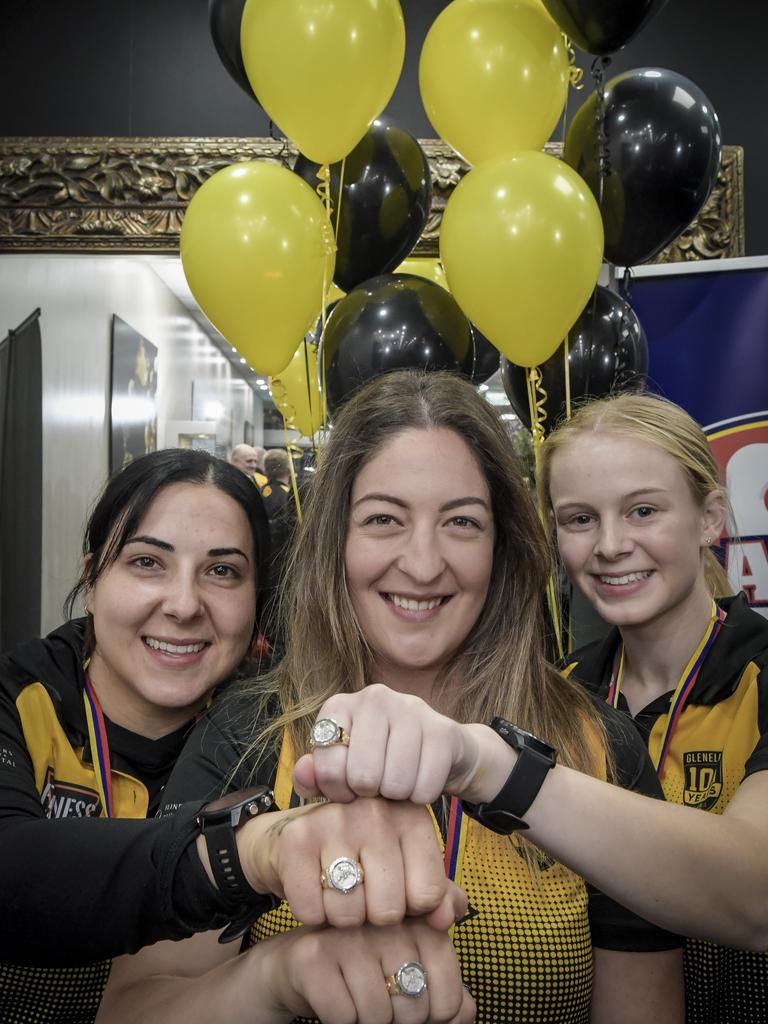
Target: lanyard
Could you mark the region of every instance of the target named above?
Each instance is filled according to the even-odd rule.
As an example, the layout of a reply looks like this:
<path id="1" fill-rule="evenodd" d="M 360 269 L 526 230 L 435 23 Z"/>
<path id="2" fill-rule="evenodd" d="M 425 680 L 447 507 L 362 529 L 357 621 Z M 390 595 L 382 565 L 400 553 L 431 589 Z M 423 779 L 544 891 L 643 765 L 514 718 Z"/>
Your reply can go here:
<path id="1" fill-rule="evenodd" d="M 697 680 L 701 668 L 726 618 L 726 614 L 713 600 L 709 622 L 704 634 L 683 671 L 672 696 L 658 755 L 653 758 L 658 777 L 662 776 L 672 737 L 681 714 Z M 621 644 L 618 668 L 612 675 L 606 700 L 612 707 L 617 707 L 624 670 L 624 645 Z"/>
<path id="2" fill-rule="evenodd" d="M 456 796 L 451 796 L 448 825 L 445 846 L 444 861 L 446 876 L 461 887 L 463 869 L 463 864 L 467 838 L 468 824 L 468 819 L 464 813 L 461 802 Z M 448 937 L 453 938 L 455 925 L 451 925 Z"/>
<path id="3" fill-rule="evenodd" d="M 101 707 L 86 668 L 83 697 L 91 751 L 102 808 L 102 816 L 110 818 L 113 810 L 111 769 L 109 749 L 104 719 Z"/>

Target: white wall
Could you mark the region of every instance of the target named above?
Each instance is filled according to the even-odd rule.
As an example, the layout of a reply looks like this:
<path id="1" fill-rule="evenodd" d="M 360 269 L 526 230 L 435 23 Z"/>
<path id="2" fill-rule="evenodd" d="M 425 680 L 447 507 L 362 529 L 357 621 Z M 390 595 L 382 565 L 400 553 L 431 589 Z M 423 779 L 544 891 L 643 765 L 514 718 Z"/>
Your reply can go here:
<path id="1" fill-rule="evenodd" d="M 243 421 L 253 421 L 259 438 L 262 424 L 261 402 L 245 382 L 235 377 L 228 362 L 145 260 L 128 256 L 2 255 L 0 259 L 0 334 L 16 326 L 37 307 L 41 308 L 43 399 L 43 480 L 41 629 L 45 633 L 62 622 L 61 604 L 77 575 L 85 518 L 108 473 L 108 407 L 112 313 L 119 316 L 158 347 L 158 446 L 165 447 L 179 443 L 173 421 L 199 420 L 192 410 L 193 381 L 196 394 L 221 403 L 223 414 L 206 428 L 222 447 L 243 440 Z"/>

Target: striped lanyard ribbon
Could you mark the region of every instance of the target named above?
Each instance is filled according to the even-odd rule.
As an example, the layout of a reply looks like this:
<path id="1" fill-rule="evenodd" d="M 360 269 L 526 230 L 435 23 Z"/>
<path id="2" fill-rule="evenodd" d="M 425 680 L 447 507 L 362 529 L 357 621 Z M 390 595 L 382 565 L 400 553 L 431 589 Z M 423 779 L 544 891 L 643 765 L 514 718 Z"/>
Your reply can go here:
<path id="1" fill-rule="evenodd" d="M 461 801 L 455 795 L 451 799 L 445 846 L 444 861 L 446 876 L 461 887 L 465 851 L 467 839 L 468 819 L 464 813 Z M 453 938 L 454 924 L 449 928 L 449 936 Z"/>
<path id="2" fill-rule="evenodd" d="M 726 613 L 712 600 L 710 619 L 704 634 L 684 669 L 671 698 L 658 755 L 652 756 L 658 777 L 662 776 L 672 737 L 677 726 L 681 714 L 697 680 L 701 668 L 726 618 Z M 612 675 L 606 700 L 612 706 L 617 708 L 624 670 L 624 645 L 621 644 L 618 668 Z"/>
<path id="3" fill-rule="evenodd" d="M 111 767 L 109 749 L 104 719 L 100 703 L 91 682 L 86 667 L 83 697 L 92 759 L 95 771 L 98 790 L 102 806 L 102 816 L 111 818 L 113 808 Z"/>

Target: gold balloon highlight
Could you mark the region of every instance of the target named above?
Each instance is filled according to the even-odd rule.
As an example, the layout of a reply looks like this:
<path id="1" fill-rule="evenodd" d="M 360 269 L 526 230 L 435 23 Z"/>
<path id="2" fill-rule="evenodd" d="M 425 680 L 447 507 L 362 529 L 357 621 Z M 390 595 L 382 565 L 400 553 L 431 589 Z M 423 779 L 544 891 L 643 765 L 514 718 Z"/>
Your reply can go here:
<path id="1" fill-rule="evenodd" d="M 318 384 L 318 366 L 316 345 L 301 343 L 287 366 L 279 375 L 270 378 L 270 388 L 273 401 L 285 419 L 287 426 L 295 428 L 304 436 L 311 437 L 323 426 L 322 399 Z"/>
<path id="2" fill-rule="evenodd" d="M 553 354 L 583 309 L 597 281 L 603 253 L 603 229 L 599 209 L 586 183 L 564 162 L 541 153 L 529 152 L 495 159 L 470 171 L 455 189 L 446 206 L 441 225 L 440 252 L 451 292 L 465 314 L 504 356 L 521 366 L 537 366 Z"/>
<path id="3" fill-rule="evenodd" d="M 453 0 L 436 18 L 425 39 L 419 64 L 419 85 L 424 108 L 437 133 L 472 165 L 501 155 L 527 149 L 538 150 L 547 142 L 561 115 L 566 101 L 569 77 L 567 50 L 560 30 L 539 0 Z"/>
<path id="4" fill-rule="evenodd" d="M 200 187 L 188 206 L 181 231 L 180 250 L 183 269 L 191 291 L 206 316 L 258 373 L 276 374 L 288 364 L 298 342 L 315 321 L 323 298 L 324 268 L 329 280 L 333 273 L 334 257 L 332 230 L 322 201 L 301 178 L 279 165 L 254 161 L 234 164 L 217 172 Z"/>
<path id="5" fill-rule="evenodd" d="M 247 0 L 241 22 L 241 49 L 247 76 L 263 108 L 308 159 L 328 165 L 345 157 L 363 137 L 371 121 L 385 109 L 400 76 L 405 52 L 405 28 L 399 0 Z"/>
<path id="6" fill-rule="evenodd" d="M 448 290 L 448 285 L 445 273 L 439 260 L 434 258 L 420 257 L 410 257 L 402 262 L 393 273 L 402 273 L 415 275 L 431 281 Z"/>

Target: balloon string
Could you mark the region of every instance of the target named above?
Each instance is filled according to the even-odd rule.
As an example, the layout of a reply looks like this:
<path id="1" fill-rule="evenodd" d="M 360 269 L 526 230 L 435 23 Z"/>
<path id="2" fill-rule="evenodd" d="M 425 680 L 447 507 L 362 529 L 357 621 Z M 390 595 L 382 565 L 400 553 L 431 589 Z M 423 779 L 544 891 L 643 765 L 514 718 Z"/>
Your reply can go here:
<path id="1" fill-rule="evenodd" d="M 630 301 L 630 296 L 632 276 L 632 268 L 629 266 L 625 266 L 622 284 L 620 291 L 624 299 L 628 302 Z"/>
<path id="2" fill-rule="evenodd" d="M 566 333 L 563 344 L 564 352 L 564 372 L 565 394 L 565 402 L 566 420 L 570 420 L 571 416 L 571 387 L 570 376 L 569 353 L 569 338 Z"/>
<path id="3" fill-rule="evenodd" d="M 336 249 L 338 244 L 338 238 L 341 215 L 342 207 L 342 193 L 344 182 L 346 159 L 344 156 L 341 163 L 339 186 L 337 200 L 337 213 L 334 240 Z"/>
<path id="4" fill-rule="evenodd" d="M 597 121 L 598 165 L 598 204 L 602 213 L 605 181 L 610 171 L 610 158 L 606 128 L 605 71 L 612 61 L 610 57 L 604 56 L 595 58 L 591 66 L 591 74 L 595 83 L 597 99 L 596 117 Z"/>
<path id="5" fill-rule="evenodd" d="M 575 67 L 575 61 L 576 57 L 575 50 L 571 41 L 567 34 L 562 32 L 562 36 L 568 57 L 569 67 L 569 83 L 572 88 L 581 90 L 583 87 L 583 69 Z M 568 105 L 570 96 L 567 91 L 562 116 L 561 144 L 564 153 L 567 132 L 568 120 Z"/>
<path id="6" fill-rule="evenodd" d="M 319 348 L 320 362 L 319 370 L 321 402 L 322 422 L 323 431 L 327 429 L 328 421 L 328 410 L 326 386 L 326 368 L 325 345 L 321 344 Z M 322 444 L 325 440 L 325 436 L 323 433 Z"/>
<path id="7" fill-rule="evenodd" d="M 310 378 L 310 364 L 307 338 L 304 336 L 303 343 L 305 370 L 305 377 L 307 389 L 308 404 L 310 419 L 310 426 L 313 428 L 311 438 L 310 437 L 313 453 L 316 457 L 315 434 L 314 426 L 316 422 L 314 414 L 312 390 Z"/>
<path id="8" fill-rule="evenodd" d="M 579 90 L 584 88 L 583 78 L 584 74 L 584 70 L 576 65 L 576 56 L 575 49 L 571 40 L 567 34 L 563 32 L 562 34 L 568 58 L 569 70 L 568 68 L 569 79 L 569 83 L 574 89 Z"/>
<path id="9" fill-rule="evenodd" d="M 544 436 L 544 424 L 547 418 L 546 403 L 548 396 L 542 384 L 543 378 L 541 371 L 538 367 L 530 367 L 528 373 L 528 391 L 531 416 L 531 428 L 535 454 L 538 460 L 538 450 L 541 446 Z"/>
<path id="10" fill-rule="evenodd" d="M 324 252 L 325 256 L 323 272 L 323 291 L 321 305 L 321 340 L 324 335 L 327 323 L 327 299 L 330 286 L 330 258 L 336 251 L 341 209 L 341 198 L 346 159 L 343 159 L 341 167 L 338 200 L 338 211 L 335 232 L 332 223 L 332 214 L 333 210 L 330 186 L 330 168 L 328 164 L 321 166 L 316 174 L 319 180 L 316 190 L 325 207 L 327 219 L 323 234 Z M 321 345 L 321 363 L 320 372 L 322 380 L 321 415 L 321 427 L 327 423 L 327 408 L 325 372 L 325 359 L 324 346 Z M 309 388 L 309 378 L 307 373 L 308 386 Z"/>
<path id="11" fill-rule="evenodd" d="M 546 409 L 547 393 L 542 384 L 543 379 L 541 371 L 538 367 L 530 367 L 526 376 L 533 443 L 536 476 L 539 477 L 541 472 L 541 450 L 544 434 L 543 425 L 547 418 Z M 561 626 L 554 577 L 550 575 L 546 588 L 547 599 L 559 658 L 563 659 L 564 655 Z M 547 528 L 545 513 L 543 507 L 539 507 L 539 514 L 543 527 Z"/>
<path id="12" fill-rule="evenodd" d="M 302 513 L 301 504 L 294 464 L 294 452 L 298 452 L 302 454 L 300 446 L 296 445 L 289 437 L 287 423 L 284 419 L 285 444 L 289 457 L 289 469 L 297 516 L 297 520 L 299 524 L 302 522 Z"/>

